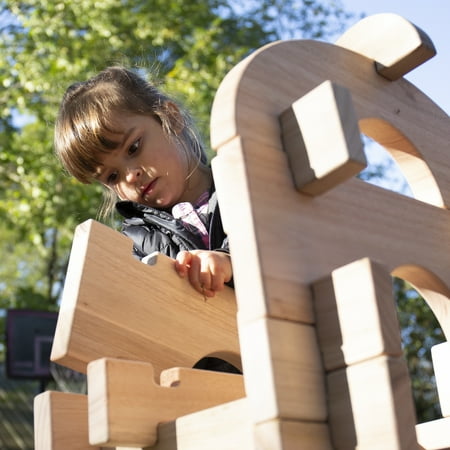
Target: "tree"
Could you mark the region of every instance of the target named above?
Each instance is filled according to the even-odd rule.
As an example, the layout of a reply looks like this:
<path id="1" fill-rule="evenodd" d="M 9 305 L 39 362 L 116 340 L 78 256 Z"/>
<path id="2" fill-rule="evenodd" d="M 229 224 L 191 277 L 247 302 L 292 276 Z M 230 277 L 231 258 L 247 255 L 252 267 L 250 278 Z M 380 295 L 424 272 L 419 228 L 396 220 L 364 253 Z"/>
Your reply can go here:
<path id="1" fill-rule="evenodd" d="M 284 31 L 300 29 L 305 37 L 324 37 L 327 30 L 327 21 L 332 19 L 334 28 L 348 17 L 333 1 L 265 0 L 251 3 L 243 9 L 237 2 L 222 0 L 104 0 L 100 2 L 92 0 L 0 0 L 0 106 L 1 185 L 0 210 L 3 255 L 7 255 L 0 270 L 0 308 L 26 306 L 56 308 L 63 282 L 73 231 L 77 224 L 96 215 L 97 208 L 101 201 L 101 190 L 95 186 L 83 186 L 63 174 L 52 153 L 53 123 L 62 94 L 71 83 L 88 78 L 106 66 L 119 63 L 164 80 L 168 90 L 180 98 L 199 120 L 207 142 L 208 118 L 214 93 L 225 74 L 245 55 L 269 41 L 279 38 L 282 26 Z"/>

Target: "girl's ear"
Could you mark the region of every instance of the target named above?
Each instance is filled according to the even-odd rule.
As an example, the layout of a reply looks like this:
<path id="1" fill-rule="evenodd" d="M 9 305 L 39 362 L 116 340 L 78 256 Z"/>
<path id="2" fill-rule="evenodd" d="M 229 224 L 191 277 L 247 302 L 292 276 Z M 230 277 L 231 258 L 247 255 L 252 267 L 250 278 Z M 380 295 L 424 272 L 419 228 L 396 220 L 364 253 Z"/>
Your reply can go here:
<path id="1" fill-rule="evenodd" d="M 167 118 L 167 123 L 169 127 L 174 134 L 178 135 L 182 132 L 185 127 L 185 121 L 183 116 L 179 108 L 175 103 L 171 101 L 167 101 L 164 106 Z"/>

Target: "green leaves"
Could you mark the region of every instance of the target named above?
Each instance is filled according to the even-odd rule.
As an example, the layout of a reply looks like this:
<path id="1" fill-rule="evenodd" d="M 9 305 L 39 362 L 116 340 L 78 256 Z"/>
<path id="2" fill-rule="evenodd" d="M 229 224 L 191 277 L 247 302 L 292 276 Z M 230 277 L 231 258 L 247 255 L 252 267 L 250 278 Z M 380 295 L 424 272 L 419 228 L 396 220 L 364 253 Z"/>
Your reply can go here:
<path id="1" fill-rule="evenodd" d="M 75 81 L 84 80 L 111 64 L 139 67 L 141 71 L 165 81 L 168 92 L 178 97 L 195 116 L 207 142 L 209 129 L 209 114 L 214 94 L 225 74 L 248 53 L 285 32 L 303 27 L 305 18 L 325 34 L 327 13 L 344 18 L 332 2 L 303 2 L 295 0 L 249 2 L 244 8 L 239 2 L 220 0 L 64 0 L 0 0 L 0 184 L 0 211 L 3 253 L 9 252 L 7 267 L 3 268 L 7 283 L 0 286 L 0 300 L 7 304 L 29 285 L 37 293 L 48 297 L 49 304 L 56 303 L 60 291 L 52 286 L 62 284 L 73 231 L 76 225 L 90 217 L 95 217 L 101 201 L 101 192 L 98 186 L 82 186 L 63 173 L 53 154 L 53 127 L 60 100 L 66 88 Z M 316 3 L 324 5 L 322 10 L 310 17 L 304 12 Z M 8 240 L 16 242 L 15 248 L 11 249 Z M 285 20 L 284 29 L 280 30 L 280 20 Z"/>

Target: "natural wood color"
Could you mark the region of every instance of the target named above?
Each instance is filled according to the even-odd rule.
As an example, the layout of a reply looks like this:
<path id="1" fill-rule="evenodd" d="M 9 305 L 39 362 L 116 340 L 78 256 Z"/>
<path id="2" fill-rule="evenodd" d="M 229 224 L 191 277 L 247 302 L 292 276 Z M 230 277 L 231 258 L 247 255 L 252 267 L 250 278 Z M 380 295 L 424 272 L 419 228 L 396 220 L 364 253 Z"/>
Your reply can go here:
<path id="1" fill-rule="evenodd" d="M 434 346 L 431 349 L 434 372 L 441 411 L 443 417 L 450 417 L 450 342 L 444 342 Z M 450 437 L 449 439 L 449 446 L 450 444 Z M 449 431 L 449 437 L 450 435 L 450 428 Z"/>
<path id="2" fill-rule="evenodd" d="M 158 440 L 152 450 L 226 450 L 235 449 L 256 450 L 254 443 L 254 432 L 248 406 L 248 401 L 244 398 L 178 418 L 176 421 L 160 425 L 158 432 Z"/>
<path id="3" fill-rule="evenodd" d="M 134 259 L 131 254 L 132 246 L 131 240 L 117 232 L 93 220 L 89 220 L 80 225 L 76 229 L 51 356 L 53 361 L 84 373 L 89 362 L 106 356 L 151 362 L 157 375 L 164 369 L 176 366 L 191 367 L 204 356 L 218 356 L 239 367 L 239 345 L 236 326 L 236 307 L 233 289 L 227 287 L 212 299 L 207 300 L 190 286 L 189 281 L 177 276 L 171 259 L 159 254 L 156 265 L 149 266 Z"/>
<path id="4" fill-rule="evenodd" d="M 325 422 L 326 414 L 325 380 L 314 327 L 307 325 L 275 319 L 262 319 L 252 322 L 239 323 L 239 331 L 242 350 L 242 358 L 245 376 L 246 393 L 251 402 L 252 412 L 255 422 L 264 422 L 277 418 Z"/>
<path id="5" fill-rule="evenodd" d="M 417 438 L 422 450 L 450 450 L 450 417 L 444 418 L 427 422 L 416 425 Z"/>
<path id="6" fill-rule="evenodd" d="M 258 424 L 255 428 L 255 449 L 260 450 L 296 450 L 300 449 L 311 450 L 333 450 L 327 423 L 304 422 L 289 420 L 273 420 Z"/>
<path id="7" fill-rule="evenodd" d="M 379 74 L 390 80 L 396 80 L 436 55 L 435 47 L 426 33 L 403 17 L 390 13 L 383 13 L 369 16 L 359 21 L 338 38 L 335 44 L 361 54 L 375 61 L 375 68 Z"/>
<path id="8" fill-rule="evenodd" d="M 329 371 L 344 367 L 371 358 L 382 355 L 401 356 L 402 352 L 400 330 L 393 293 L 392 278 L 384 266 L 365 258 L 332 271 L 332 275 L 313 284 L 314 299 L 317 321 L 317 333 L 325 369 Z"/>
<path id="9" fill-rule="evenodd" d="M 336 269 L 365 257 L 386 267 L 386 273 L 406 279 L 426 298 L 446 334 L 450 337 L 450 277 L 447 269 L 450 265 L 450 243 L 448 239 L 450 194 L 450 141 L 448 133 L 450 123 L 447 114 L 406 79 L 399 79 L 394 83 L 379 75 L 374 68 L 374 60 L 348 49 L 327 43 L 310 41 L 287 41 L 270 44 L 258 50 L 236 66 L 223 80 L 215 97 L 211 118 L 211 143 L 217 153 L 212 165 L 223 221 L 230 241 L 238 306 L 239 328 L 246 389 L 255 423 L 294 416 L 297 420 L 303 412 L 300 392 L 306 391 L 317 354 L 317 345 L 295 346 L 299 339 L 275 339 L 263 329 L 273 320 L 281 324 L 275 335 L 289 336 L 290 320 L 314 328 L 315 320 L 310 288 L 311 284 L 328 276 Z M 409 198 L 351 177 L 315 198 L 295 191 L 288 159 L 283 147 L 282 128 L 278 117 L 295 102 L 327 79 L 350 90 L 360 131 L 381 142 L 403 169 L 416 198 Z M 373 425 L 373 429 L 388 429 L 392 434 L 386 441 L 399 439 L 398 448 L 415 448 L 413 409 L 406 368 L 402 368 L 403 387 L 395 386 L 388 402 L 395 413 L 387 416 L 381 411 L 382 420 Z M 393 44 L 400 62 L 419 65 L 424 59 L 413 49 L 406 51 Z M 381 370 L 387 383 L 384 394 L 387 399 L 400 362 L 391 362 Z M 294 383 L 280 375 L 298 364 Z M 260 340 L 251 356 L 251 329 Z M 370 427 L 367 410 L 362 409 L 360 419 L 365 426 Z M 397 404 L 406 411 L 404 419 L 395 408 Z M 310 414 L 314 416 L 321 405 L 319 400 Z M 348 368 L 355 374 L 362 362 Z M 304 352 L 305 361 L 300 365 L 298 353 Z M 264 371 L 251 370 L 253 361 Z M 316 120 L 317 130 L 325 126 L 322 121 Z M 393 334 L 384 331 L 386 339 L 393 339 Z M 280 350 L 284 343 L 288 350 Z"/>
<path id="10" fill-rule="evenodd" d="M 120 433 L 120 445 L 144 442 L 121 437 L 146 429 L 143 418 L 151 413 L 155 424 L 184 412 L 177 407 L 199 396 L 197 382 L 189 390 L 176 371 L 163 373 L 165 368 L 182 365 L 188 368 L 204 356 L 221 356 L 238 366 L 241 347 L 247 397 L 189 414 L 159 425 L 155 450 L 228 450 L 232 448 L 251 450 L 332 449 L 419 449 L 415 429 L 422 445 L 443 445 L 449 427 L 446 419 L 416 426 L 407 365 L 399 353 L 398 328 L 390 295 L 390 274 L 406 279 L 424 296 L 438 319 L 446 336 L 450 336 L 450 239 L 450 161 L 449 116 L 402 76 L 434 54 L 434 48 L 426 35 L 415 26 L 395 16 L 380 16 L 365 21 L 367 29 L 352 28 L 336 45 L 305 40 L 278 42 L 265 46 L 237 65 L 224 79 L 215 97 L 211 119 L 211 141 L 218 154 L 212 164 L 224 224 L 230 240 L 238 308 L 239 349 L 236 322 L 236 306 L 232 290 L 207 301 L 174 273 L 172 261 L 164 257 L 152 268 L 131 258 L 131 241 L 91 220 L 77 228 L 51 359 L 82 372 L 89 362 L 104 357 L 135 359 L 135 363 L 106 359 L 93 362 L 89 385 L 93 414 L 89 413 L 93 434 L 109 440 L 109 426 Z M 282 135 L 292 126 L 287 111 L 297 102 L 305 110 L 297 118 L 297 135 L 316 159 L 320 139 L 303 132 L 305 116 L 312 119 L 306 128 L 321 130 L 341 140 L 353 158 L 359 130 L 384 145 L 402 169 L 416 198 L 409 198 L 368 184 L 351 176 L 355 167 L 344 160 L 330 165 L 339 175 L 318 174 L 312 197 L 296 190 L 286 149 L 292 145 L 291 137 Z M 319 91 L 320 107 L 333 105 L 337 109 L 325 115 L 311 114 L 304 101 Z M 159 386 L 148 363 L 153 363 L 155 374 L 164 373 Z M 158 400 L 150 407 L 149 392 Z M 345 343 L 343 350 L 337 348 L 339 338 Z M 321 345 L 327 371 L 321 359 Z"/>
<path id="11" fill-rule="evenodd" d="M 88 437 L 88 420 L 87 405 L 88 403 L 86 395 L 51 391 L 47 391 L 35 397 L 34 406 L 35 450 L 100 450 L 100 447 L 90 445 Z"/>
<path id="12" fill-rule="evenodd" d="M 416 422 L 407 366 L 403 358 L 381 356 L 330 373 L 327 377 L 327 384 L 329 415 L 329 420 L 333 445 L 336 450 L 347 450 L 353 448 L 364 450 L 369 449 L 412 450 L 418 448 L 415 433 L 415 426 Z"/>
<path id="13" fill-rule="evenodd" d="M 242 375 L 183 368 L 174 368 L 161 375 L 161 385 L 155 384 L 153 366 L 149 363 L 106 358 L 91 362 L 88 367 L 89 405 L 89 437 L 91 443 L 104 446 L 119 446 L 142 447 L 154 445 L 156 441 L 158 424 L 174 420 L 178 417 L 197 411 L 228 402 L 245 396 Z"/>
<path id="14" fill-rule="evenodd" d="M 325 81 L 308 93 L 294 102 L 291 106 L 280 115 L 283 144 L 289 160 L 289 165 L 292 171 L 296 187 L 300 192 L 311 195 L 322 194 L 348 178 L 353 177 L 366 167 L 367 163 L 361 138 L 356 114 L 352 102 L 350 92 L 345 88 L 329 81 Z"/>

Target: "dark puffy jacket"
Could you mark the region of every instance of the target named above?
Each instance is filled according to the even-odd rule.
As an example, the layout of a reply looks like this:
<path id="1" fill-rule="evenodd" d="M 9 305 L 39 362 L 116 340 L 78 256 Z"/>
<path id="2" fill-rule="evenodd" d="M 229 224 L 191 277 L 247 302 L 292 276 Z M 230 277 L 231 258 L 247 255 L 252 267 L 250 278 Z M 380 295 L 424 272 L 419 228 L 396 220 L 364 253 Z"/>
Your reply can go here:
<path id="1" fill-rule="evenodd" d="M 201 238 L 185 229 L 180 220 L 174 218 L 170 213 L 129 201 L 121 201 L 116 204 L 117 211 L 124 217 L 122 232 L 133 240 L 133 250 L 134 256 L 140 259 L 149 254 L 157 251 L 175 259 L 178 252 L 183 250 L 206 249 Z M 207 212 L 210 216 L 209 237 L 209 250 L 216 250 L 229 252 L 228 241 L 223 229 L 220 213 L 215 192 L 213 192 L 209 201 Z M 238 369 L 227 362 L 217 358 L 204 357 L 194 367 L 200 369 L 236 373 L 241 373 Z M 233 288 L 233 281 L 229 281 L 228 285 Z"/>
<path id="2" fill-rule="evenodd" d="M 116 204 L 116 209 L 124 218 L 122 229 L 122 233 L 133 240 L 133 253 L 139 259 L 153 252 L 157 251 L 175 259 L 179 251 L 199 249 L 229 251 L 228 240 L 224 232 L 219 209 L 215 192 L 213 192 L 208 203 L 207 213 L 210 217 L 209 236 L 209 248 L 206 248 L 200 237 L 188 231 L 179 219 L 175 219 L 170 213 L 140 204 L 128 201 L 121 201 Z"/>

